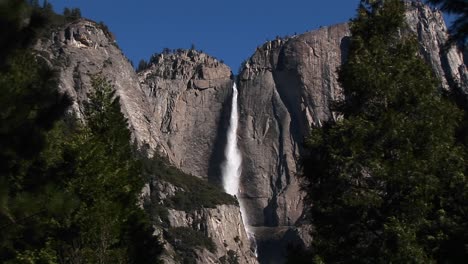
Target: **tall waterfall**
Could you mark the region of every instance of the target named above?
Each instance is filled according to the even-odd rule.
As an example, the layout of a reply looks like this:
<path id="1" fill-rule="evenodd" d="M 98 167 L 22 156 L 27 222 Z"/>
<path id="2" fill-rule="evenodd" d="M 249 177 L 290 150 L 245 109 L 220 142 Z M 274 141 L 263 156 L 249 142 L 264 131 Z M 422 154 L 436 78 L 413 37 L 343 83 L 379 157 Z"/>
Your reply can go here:
<path id="1" fill-rule="evenodd" d="M 229 127 L 227 135 L 227 143 L 225 151 L 225 161 L 222 167 L 223 185 L 225 191 L 229 194 L 238 196 L 238 192 L 241 172 L 241 155 L 237 145 L 238 114 L 238 106 L 237 101 L 238 93 L 236 83 L 234 83 L 233 87 L 232 104 L 230 118 Z"/>
<path id="2" fill-rule="evenodd" d="M 228 194 L 235 195 L 239 201 L 244 227 L 247 234 L 253 245 L 253 249 L 257 254 L 254 234 L 249 229 L 247 218 L 243 204 L 241 200 L 239 200 L 239 185 L 241 173 L 241 163 L 242 157 L 237 145 L 238 114 L 238 102 L 237 104 L 238 92 L 236 84 L 234 82 L 233 87 L 232 104 L 229 125 L 227 136 L 227 143 L 225 151 L 225 161 L 222 166 L 222 170 L 223 188 Z"/>

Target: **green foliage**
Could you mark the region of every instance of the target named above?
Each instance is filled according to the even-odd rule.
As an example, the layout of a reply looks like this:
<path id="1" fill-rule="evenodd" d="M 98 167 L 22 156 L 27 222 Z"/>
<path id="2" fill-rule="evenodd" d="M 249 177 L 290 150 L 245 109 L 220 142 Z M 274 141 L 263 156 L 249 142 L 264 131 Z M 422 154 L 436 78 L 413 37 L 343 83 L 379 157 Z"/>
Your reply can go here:
<path id="1" fill-rule="evenodd" d="M 17 50 L 21 50 L 29 47 L 44 28 L 48 22 L 48 18 L 39 5 L 31 7 L 24 1 L 4 0 L 6 1 L 0 1 L 0 26 L 2 29 L 0 32 L 0 67 L 2 68 L 8 65 L 8 57 L 13 57 L 12 54 Z"/>
<path id="2" fill-rule="evenodd" d="M 138 64 L 137 72 L 139 72 L 146 69 L 151 65 L 143 59 L 141 59 Z"/>
<path id="3" fill-rule="evenodd" d="M 188 227 L 177 227 L 173 228 L 169 228 L 167 232 L 167 238 L 169 242 L 173 245 L 179 255 L 182 259 L 183 263 L 195 263 L 195 256 L 194 249 L 199 248 L 206 248 L 211 252 L 215 252 L 216 246 L 212 240 L 212 239 L 208 237 L 199 231 Z"/>
<path id="4" fill-rule="evenodd" d="M 95 76 L 93 80 L 94 91 L 89 95 L 90 101 L 86 108 L 86 126 L 79 125 L 73 121 L 57 123 L 53 130 L 47 133 L 43 149 L 34 160 L 32 168 L 35 178 L 31 180 L 25 177 L 23 181 L 17 183 L 18 189 L 15 196 L 11 191 L 8 200 L 11 223 L 6 223 L 2 229 L 8 228 L 9 232 L 4 232 L 1 242 L 0 259 L 4 261 L 40 263 L 41 259 L 49 255 L 61 263 L 68 263 L 72 260 L 84 263 L 154 263 L 161 250 L 156 237 L 152 237 L 153 229 L 148 217 L 137 205 L 138 196 L 142 186 L 142 164 L 133 157 L 130 142 L 130 134 L 111 85 L 103 77 Z"/>
<path id="5" fill-rule="evenodd" d="M 67 151 L 68 156 L 73 166 L 73 174 L 77 176 L 68 182 L 68 187 L 80 198 L 81 204 L 75 215 L 73 222 L 80 231 L 78 236 L 74 238 L 80 246 L 78 253 L 85 262 L 94 263 L 111 263 L 125 260 L 126 263 L 153 263 L 161 250 L 157 243 L 157 239 L 152 236 L 153 231 L 149 219 L 137 205 L 138 196 L 143 184 L 141 162 L 135 159 L 130 142 L 130 133 L 127 127 L 127 123 L 120 111 L 120 105 L 111 84 L 103 77 L 97 75 L 92 77 L 93 90 L 89 95 L 89 100 L 85 108 L 86 123 L 87 127 L 81 128 Z"/>
<path id="6" fill-rule="evenodd" d="M 191 175 L 186 174 L 180 170 L 172 166 L 165 160 L 159 157 L 156 157 L 149 161 L 152 175 L 156 180 L 160 180 L 168 182 L 182 189 L 173 196 L 165 200 L 165 203 L 168 207 L 189 212 L 195 210 L 203 208 L 214 208 L 218 205 L 227 204 L 237 204 L 237 200 L 232 196 L 220 190 L 219 187 Z"/>
<path id="7" fill-rule="evenodd" d="M 0 24 L 9 26 L 2 30 L 1 46 L 0 85 L 0 105 L 2 106 L 0 128 L 0 234 L 0 262 L 14 258 L 18 252 L 18 257 L 26 259 L 41 259 L 51 251 L 37 249 L 45 246 L 46 241 L 44 237 L 47 232 L 42 226 L 68 214 L 73 206 L 73 198 L 69 194 L 60 192 L 59 188 L 54 184 L 54 174 L 48 171 L 43 167 L 46 160 L 42 153 L 47 144 L 47 136 L 56 121 L 60 119 L 69 104 L 69 99 L 57 92 L 54 73 L 45 66 L 40 64 L 27 48 L 36 35 L 34 30 L 39 26 L 31 16 L 31 25 L 26 27 L 22 24 L 22 20 L 30 15 L 26 5 L 20 1 L 7 1 L 1 3 Z M 23 237 L 20 241 L 14 240 L 19 237 Z M 4 35 L 10 39 L 3 39 Z"/>
<path id="8" fill-rule="evenodd" d="M 287 257 L 286 264 L 304 264 L 315 263 L 320 264 L 324 262 L 320 261 L 320 257 L 316 256 L 314 259 L 314 255 L 309 251 L 297 246 L 290 245 L 287 249 Z"/>
<path id="9" fill-rule="evenodd" d="M 126 246 L 128 255 L 131 263 L 137 264 L 154 263 L 158 263 L 156 260 L 161 253 L 162 249 L 157 238 L 153 236 L 154 228 L 153 230 L 152 224 L 149 220 L 148 216 L 141 210 L 135 210 L 132 214 L 128 216 L 123 225 L 123 236 L 121 240 L 121 246 Z"/>
<path id="10" fill-rule="evenodd" d="M 461 117 L 461 111 L 437 92 L 437 82 L 429 67 L 418 55 L 418 46 L 414 37 L 399 35 L 404 28 L 404 5 L 400 0 L 384 1 L 363 1 L 358 11 L 358 17 L 351 22 L 352 37 L 348 60 L 339 71 L 339 80 L 343 86 L 346 99 L 336 104 L 336 111 L 343 115 L 338 121 L 325 124 L 322 128 L 313 130 L 306 143 L 311 154 L 304 162 L 304 174 L 308 181 L 307 191 L 314 225 L 312 251 L 316 263 L 431 263 L 435 262 L 460 263 L 467 259 L 468 231 L 466 221 L 468 186 L 466 175 L 466 148 L 458 144 L 455 136 Z"/>
<path id="11" fill-rule="evenodd" d="M 64 15 L 66 20 L 69 21 L 73 21 L 78 19 L 81 18 L 81 10 L 78 8 L 71 8 L 66 7 L 65 9 L 64 7 L 63 15 Z"/>
<path id="12" fill-rule="evenodd" d="M 0 13 L 0 24 L 9 26 L 2 34 L 11 38 L 1 42 L 2 47 L 1 56 L 5 59 L 0 66 L 0 103 L 2 107 L 0 129 L 0 238 L 0 263 L 155 263 L 161 248 L 153 234 L 153 229 L 148 217 L 137 205 L 138 197 L 143 184 L 141 162 L 135 158 L 126 121 L 121 113 L 118 98 L 114 97 L 113 87 L 102 76 L 92 76 L 93 91 L 89 96 L 90 100 L 85 109 L 86 125 L 81 124 L 71 117 L 65 117 L 65 111 L 70 103 L 69 99 L 58 92 L 54 73 L 39 62 L 28 48 L 49 24 L 36 22 L 40 18 L 50 18 L 53 13 L 50 5 L 46 1 L 41 8 L 35 1 L 28 7 L 24 1 L 3 1 Z M 29 18 L 31 22 L 26 26 L 21 23 Z"/>

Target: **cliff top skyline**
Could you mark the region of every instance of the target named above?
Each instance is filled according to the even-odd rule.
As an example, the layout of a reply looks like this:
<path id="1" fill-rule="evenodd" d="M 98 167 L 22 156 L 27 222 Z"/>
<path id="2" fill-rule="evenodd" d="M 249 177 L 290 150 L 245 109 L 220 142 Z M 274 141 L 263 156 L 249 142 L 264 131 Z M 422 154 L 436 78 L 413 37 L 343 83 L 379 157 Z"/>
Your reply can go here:
<path id="1" fill-rule="evenodd" d="M 100 1 L 78 0 L 69 1 L 49 0 L 56 12 L 62 13 L 65 7 L 73 8 L 77 7 L 81 9 L 82 16 L 97 21 L 103 21 L 116 36 L 117 43 L 129 59 L 136 65 L 142 59 L 148 60 L 151 55 L 166 48 L 174 49 L 181 48 L 190 48 L 193 44 L 197 50 L 201 50 L 225 62 L 235 74 L 242 62 L 254 53 L 256 47 L 268 40 L 272 40 L 279 36 L 299 34 L 325 26 L 349 21 L 355 15 L 359 0 L 341 0 L 319 1 L 291 0 L 286 2 L 277 0 L 260 0 L 252 1 L 242 0 L 231 3 L 213 0 L 193 1 L 184 0 L 174 1 L 143 1 L 134 4 L 128 1 L 118 1 L 104 0 Z"/>

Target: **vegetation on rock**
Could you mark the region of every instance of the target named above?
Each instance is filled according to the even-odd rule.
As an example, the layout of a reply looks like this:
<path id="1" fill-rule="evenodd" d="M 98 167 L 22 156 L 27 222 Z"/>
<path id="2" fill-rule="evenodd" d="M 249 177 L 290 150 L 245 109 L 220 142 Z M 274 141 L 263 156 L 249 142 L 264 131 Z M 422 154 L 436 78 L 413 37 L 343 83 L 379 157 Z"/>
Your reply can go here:
<path id="1" fill-rule="evenodd" d="M 232 196 L 224 192 L 217 186 L 191 175 L 185 173 L 168 163 L 168 161 L 160 157 L 157 156 L 147 161 L 148 168 L 148 172 L 151 178 L 157 181 L 166 181 L 180 189 L 174 195 L 164 200 L 164 203 L 167 207 L 188 212 L 204 208 L 214 208 L 218 205 L 229 204 L 237 204 L 237 200 Z"/>
<path id="2" fill-rule="evenodd" d="M 195 250 L 205 248 L 211 252 L 215 252 L 216 246 L 212 240 L 212 239 L 208 237 L 199 231 L 188 227 L 177 227 L 173 228 L 169 228 L 165 235 L 170 243 L 174 246 L 174 248 L 178 254 L 179 262 L 186 264 L 193 264 L 197 263 L 196 258 Z"/>

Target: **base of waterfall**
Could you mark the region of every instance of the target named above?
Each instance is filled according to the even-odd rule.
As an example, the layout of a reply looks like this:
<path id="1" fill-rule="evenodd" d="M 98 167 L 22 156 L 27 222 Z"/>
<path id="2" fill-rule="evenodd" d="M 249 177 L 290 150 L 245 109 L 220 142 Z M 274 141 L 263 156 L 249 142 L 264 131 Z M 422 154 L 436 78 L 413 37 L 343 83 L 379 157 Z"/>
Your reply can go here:
<path id="1" fill-rule="evenodd" d="M 295 231 L 295 227 L 291 226 L 287 226 L 267 227 L 263 226 L 259 227 L 254 227 L 250 226 L 249 228 L 255 235 L 255 244 L 257 248 L 258 252 L 257 258 L 259 263 L 280 264 L 285 264 L 288 252 L 287 251 L 288 247 L 292 246 L 296 246 L 300 247 L 303 245 L 296 245 L 298 241 L 302 241 L 298 237 Z"/>

